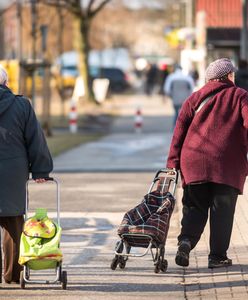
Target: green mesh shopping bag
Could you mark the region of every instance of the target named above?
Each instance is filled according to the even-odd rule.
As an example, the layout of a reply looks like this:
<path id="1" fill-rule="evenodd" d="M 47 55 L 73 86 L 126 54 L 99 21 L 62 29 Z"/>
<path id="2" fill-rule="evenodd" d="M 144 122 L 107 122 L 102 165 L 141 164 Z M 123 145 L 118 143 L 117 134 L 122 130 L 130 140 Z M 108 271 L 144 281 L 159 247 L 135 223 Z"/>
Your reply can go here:
<path id="1" fill-rule="evenodd" d="M 48 218 L 47 213 L 45 209 L 37 209 L 35 215 L 25 221 L 23 231 L 21 236 L 20 247 L 19 264 L 21 265 L 28 264 L 30 269 L 39 270 L 44 269 L 55 268 L 58 263 L 62 261 L 62 253 L 59 247 L 62 229 L 55 222 Z"/>

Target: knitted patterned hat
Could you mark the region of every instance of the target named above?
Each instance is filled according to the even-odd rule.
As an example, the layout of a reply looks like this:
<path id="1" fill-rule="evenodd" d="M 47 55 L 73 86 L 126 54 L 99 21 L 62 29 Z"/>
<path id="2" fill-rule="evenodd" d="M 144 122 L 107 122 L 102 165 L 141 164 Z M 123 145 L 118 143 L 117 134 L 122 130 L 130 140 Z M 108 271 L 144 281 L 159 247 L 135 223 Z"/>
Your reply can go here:
<path id="1" fill-rule="evenodd" d="M 213 61 L 215 62 L 210 63 L 207 69 L 206 70 L 205 75 L 206 81 L 210 81 L 209 80 L 221 78 L 226 75 L 233 72 L 237 71 L 237 70 L 233 65 L 230 59 L 226 58 L 222 58 L 220 59 Z"/>

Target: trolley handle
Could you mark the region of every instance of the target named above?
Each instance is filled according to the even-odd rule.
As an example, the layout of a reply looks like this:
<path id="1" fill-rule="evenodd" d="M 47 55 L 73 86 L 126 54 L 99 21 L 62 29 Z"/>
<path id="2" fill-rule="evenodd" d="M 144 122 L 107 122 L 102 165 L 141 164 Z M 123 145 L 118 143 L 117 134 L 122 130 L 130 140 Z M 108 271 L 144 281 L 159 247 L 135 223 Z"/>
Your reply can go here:
<path id="1" fill-rule="evenodd" d="M 178 170 L 174 169 L 167 168 L 163 168 L 159 170 L 158 170 L 155 176 L 155 178 L 159 176 L 160 173 L 166 173 L 164 174 L 173 173 L 170 175 L 175 175 L 175 177 L 178 173 Z"/>
<path id="2" fill-rule="evenodd" d="M 44 179 L 46 181 L 57 181 L 52 177 L 39 177 L 41 178 L 37 178 L 33 179 L 35 178 L 30 178 L 27 180 L 27 184 L 30 182 L 36 181 L 38 179 Z"/>
<path id="3" fill-rule="evenodd" d="M 45 177 L 44 179 L 47 181 L 54 181 L 54 178 L 52 177 Z"/>
<path id="4" fill-rule="evenodd" d="M 173 197 L 174 195 L 176 190 L 177 182 L 178 184 L 179 171 L 174 169 L 164 168 L 159 170 L 158 170 L 152 183 L 148 191 L 149 194 L 152 190 L 154 186 L 160 179 L 160 175 L 163 174 L 167 175 L 168 179 L 169 177 L 170 179 L 168 187 L 172 184 L 173 184 L 172 193 Z M 164 183 L 163 188 L 164 190 L 165 184 L 165 183 Z"/>
<path id="5" fill-rule="evenodd" d="M 157 179 L 161 173 L 162 173 L 166 174 L 175 178 L 175 182 L 177 185 L 179 175 L 179 171 L 175 169 L 164 168 L 159 170 L 158 170 L 155 176 L 154 182 L 156 182 Z"/>
<path id="6" fill-rule="evenodd" d="M 57 181 L 53 179 L 55 178 L 51 177 L 41 177 L 39 178 L 34 178 L 36 179 L 31 178 L 27 181 L 32 181 L 32 180 L 36 181 L 38 179 L 44 179 L 46 181 Z"/>

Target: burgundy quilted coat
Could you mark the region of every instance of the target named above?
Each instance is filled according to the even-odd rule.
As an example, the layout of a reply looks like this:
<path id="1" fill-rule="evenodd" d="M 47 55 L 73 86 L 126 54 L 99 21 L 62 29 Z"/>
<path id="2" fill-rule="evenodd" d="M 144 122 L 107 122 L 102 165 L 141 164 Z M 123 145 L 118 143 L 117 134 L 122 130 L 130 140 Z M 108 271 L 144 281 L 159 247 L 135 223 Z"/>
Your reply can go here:
<path id="1" fill-rule="evenodd" d="M 194 93 L 184 102 L 179 115 L 174 132 L 166 167 L 180 169 L 182 178 L 183 185 L 196 182 L 212 182 L 226 184 L 236 188 L 242 193 L 244 184 L 248 169 L 247 160 L 247 154 L 248 144 L 247 139 L 248 135 L 248 93 L 244 90 L 235 86 L 230 80 L 223 82 L 212 81 L 207 83 L 204 87 Z M 195 113 L 203 99 L 216 92 L 218 92 L 203 106 L 199 112 Z"/>

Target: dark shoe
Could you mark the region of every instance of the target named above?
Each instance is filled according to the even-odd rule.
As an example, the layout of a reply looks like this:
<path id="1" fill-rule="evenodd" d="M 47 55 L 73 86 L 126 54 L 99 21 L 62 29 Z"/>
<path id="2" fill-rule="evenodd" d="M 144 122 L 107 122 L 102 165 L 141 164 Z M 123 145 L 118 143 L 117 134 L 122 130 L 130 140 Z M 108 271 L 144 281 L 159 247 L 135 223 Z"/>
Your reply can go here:
<path id="1" fill-rule="evenodd" d="M 232 260 L 228 258 L 224 260 L 213 259 L 209 259 L 208 264 L 208 268 L 212 269 L 215 268 L 225 267 L 232 266 Z"/>
<path id="2" fill-rule="evenodd" d="M 180 266 L 187 267 L 189 264 L 189 254 L 191 249 L 191 245 L 190 241 L 186 240 L 180 241 L 177 253 L 175 259 L 176 264 Z"/>
<path id="3" fill-rule="evenodd" d="M 20 280 L 11 281 L 5 280 L 5 283 L 9 284 L 14 283 L 16 284 L 20 284 Z"/>

